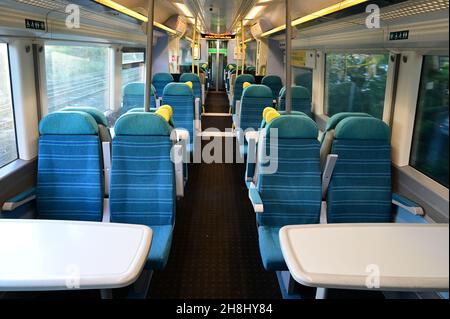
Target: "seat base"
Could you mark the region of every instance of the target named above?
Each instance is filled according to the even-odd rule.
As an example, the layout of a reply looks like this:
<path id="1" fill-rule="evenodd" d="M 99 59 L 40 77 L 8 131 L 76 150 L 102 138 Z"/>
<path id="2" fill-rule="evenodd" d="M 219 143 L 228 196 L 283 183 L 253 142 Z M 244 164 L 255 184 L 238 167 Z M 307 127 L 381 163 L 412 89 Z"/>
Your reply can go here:
<path id="1" fill-rule="evenodd" d="M 155 226 L 149 225 L 153 232 L 153 235 L 150 252 L 146 262 L 145 269 L 150 270 L 159 270 L 164 269 L 167 263 L 170 251 L 172 241 L 173 233 L 173 225 Z"/>
<path id="2" fill-rule="evenodd" d="M 275 227 L 259 226 L 258 228 L 259 242 L 260 252 L 264 267 L 268 271 L 284 271 L 288 270 L 287 266 L 283 257 L 280 245 L 279 234 L 281 227 Z"/>

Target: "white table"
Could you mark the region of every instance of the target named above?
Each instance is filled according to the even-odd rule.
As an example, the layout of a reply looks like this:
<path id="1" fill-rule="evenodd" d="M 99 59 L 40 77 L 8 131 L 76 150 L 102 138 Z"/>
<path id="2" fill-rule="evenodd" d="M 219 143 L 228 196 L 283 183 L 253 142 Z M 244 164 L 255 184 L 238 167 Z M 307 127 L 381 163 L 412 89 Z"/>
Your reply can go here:
<path id="1" fill-rule="evenodd" d="M 0 291 L 38 291 L 84 289 L 110 289 L 124 287 L 134 283 L 140 275 L 148 256 L 152 238 L 152 230 L 145 226 L 122 224 L 58 221 L 32 220 L 0 220 Z"/>
<path id="2" fill-rule="evenodd" d="M 292 277 L 298 282 L 304 285 L 318 288 L 317 298 L 326 298 L 326 288 L 355 289 L 373 289 L 389 291 L 449 291 L 449 224 L 392 224 L 337 224 L 315 225 L 287 226 L 282 228 L 279 235 L 282 252 Z"/>

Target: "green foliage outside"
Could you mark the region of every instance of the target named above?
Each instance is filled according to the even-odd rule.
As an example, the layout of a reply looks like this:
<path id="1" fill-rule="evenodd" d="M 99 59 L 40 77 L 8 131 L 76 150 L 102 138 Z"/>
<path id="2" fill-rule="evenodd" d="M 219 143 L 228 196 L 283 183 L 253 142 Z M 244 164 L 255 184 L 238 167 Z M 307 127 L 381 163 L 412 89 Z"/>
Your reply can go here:
<path id="1" fill-rule="evenodd" d="M 419 97 L 411 155 L 410 164 L 417 169 L 447 187 L 449 186 L 449 86 L 448 82 L 449 78 L 449 57 L 425 56 L 420 87 Z"/>
<path id="2" fill-rule="evenodd" d="M 326 57 L 326 71 L 325 106 L 326 114 L 330 116 L 340 112 L 365 112 L 381 119 L 383 115 L 384 102 L 388 67 L 388 54 L 328 54 Z"/>

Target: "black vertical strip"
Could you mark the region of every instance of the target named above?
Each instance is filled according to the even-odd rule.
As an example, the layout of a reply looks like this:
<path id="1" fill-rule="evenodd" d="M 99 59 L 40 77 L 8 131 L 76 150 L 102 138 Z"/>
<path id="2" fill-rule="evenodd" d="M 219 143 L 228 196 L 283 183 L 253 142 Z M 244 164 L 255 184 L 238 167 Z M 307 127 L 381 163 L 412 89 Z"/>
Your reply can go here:
<path id="1" fill-rule="evenodd" d="M 33 48 L 32 52 L 33 56 L 34 72 L 35 83 L 36 97 L 37 113 L 39 122 L 42 118 L 42 113 L 41 92 L 40 70 L 39 58 L 40 50 L 42 51 L 41 46 L 37 44 L 33 44 L 32 48 Z"/>
<path id="2" fill-rule="evenodd" d="M 392 128 L 393 124 L 395 109 L 397 93 L 398 85 L 399 74 L 400 70 L 401 54 L 397 54 L 394 56 L 395 60 L 395 64 L 394 68 L 395 72 L 393 82 L 392 96 L 391 103 L 389 126 Z M 393 56 L 392 54 L 390 58 Z M 392 133 L 392 129 L 391 128 L 391 131 Z"/>

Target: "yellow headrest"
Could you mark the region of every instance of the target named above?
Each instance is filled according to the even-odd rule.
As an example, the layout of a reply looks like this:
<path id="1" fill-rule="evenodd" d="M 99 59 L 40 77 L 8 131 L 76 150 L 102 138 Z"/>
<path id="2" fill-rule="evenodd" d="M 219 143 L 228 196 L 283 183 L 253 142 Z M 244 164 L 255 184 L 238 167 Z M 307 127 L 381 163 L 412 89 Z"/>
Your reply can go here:
<path id="1" fill-rule="evenodd" d="M 173 110 L 171 106 L 166 104 L 166 105 L 161 106 L 159 109 L 165 109 L 169 110 L 170 115 L 172 118 L 173 114 Z"/>
<path id="2" fill-rule="evenodd" d="M 202 65 L 204 67 L 202 68 L 207 68 L 208 67 L 208 63 L 207 65 L 206 63 Z"/>
<path id="3" fill-rule="evenodd" d="M 273 110 L 269 111 L 266 115 L 266 119 L 265 120 L 268 125 L 272 120 L 273 120 L 281 116 L 279 112 L 275 110 Z"/>
<path id="4" fill-rule="evenodd" d="M 192 89 L 193 87 L 193 83 L 190 81 L 184 83 Z"/>
<path id="5" fill-rule="evenodd" d="M 272 107 L 266 107 L 263 111 L 263 119 L 266 120 L 266 116 L 268 112 L 272 111 L 276 111 L 276 109 Z"/>
<path id="6" fill-rule="evenodd" d="M 233 65 L 229 65 L 229 69 L 230 71 L 234 69 L 234 66 Z"/>
<path id="7" fill-rule="evenodd" d="M 162 117 L 163 117 L 166 122 L 169 122 L 173 114 L 173 112 L 172 108 L 168 105 L 165 105 L 161 107 L 154 113 L 156 114 Z"/>
<path id="8" fill-rule="evenodd" d="M 251 83 L 248 82 L 244 82 L 243 85 L 243 89 L 245 89 L 250 86 L 251 86 Z"/>

